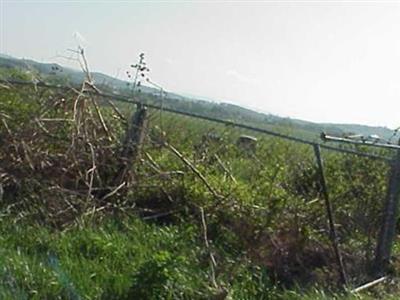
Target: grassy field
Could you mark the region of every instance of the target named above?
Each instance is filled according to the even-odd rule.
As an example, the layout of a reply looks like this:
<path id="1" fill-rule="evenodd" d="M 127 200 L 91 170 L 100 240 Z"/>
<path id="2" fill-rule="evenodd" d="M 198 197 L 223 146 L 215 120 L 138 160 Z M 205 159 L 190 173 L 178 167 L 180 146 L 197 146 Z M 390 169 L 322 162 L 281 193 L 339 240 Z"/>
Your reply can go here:
<path id="1" fill-rule="evenodd" d="M 395 245 L 390 281 L 356 296 L 340 289 L 338 272 L 329 240 L 325 211 L 312 148 L 246 131 L 168 113 L 150 110 L 144 143 L 137 157 L 127 162 L 123 154 L 125 132 L 134 108 L 126 105 L 113 109 L 106 101 L 71 92 L 17 87 L 1 87 L 0 92 L 0 177 L 5 192 L 1 202 L 0 237 L 0 297 L 7 299 L 358 299 L 398 299 L 396 259 L 399 253 L 399 244 Z M 339 239 L 349 279 L 349 289 L 370 280 L 370 272 L 386 189 L 388 166 L 384 162 L 324 151 L 325 168 L 330 196 L 333 202 Z M 255 136 L 258 140 L 255 152 L 237 146 L 237 138 L 243 134 Z M 127 167 L 127 171 L 121 179 L 120 170 Z"/>

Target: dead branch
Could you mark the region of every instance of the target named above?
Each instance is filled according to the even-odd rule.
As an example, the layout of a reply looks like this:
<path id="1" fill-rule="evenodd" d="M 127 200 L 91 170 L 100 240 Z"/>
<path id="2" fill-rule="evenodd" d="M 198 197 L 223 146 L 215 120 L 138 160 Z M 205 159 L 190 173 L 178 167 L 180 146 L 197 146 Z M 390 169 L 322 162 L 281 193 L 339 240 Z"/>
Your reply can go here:
<path id="1" fill-rule="evenodd" d="M 97 101 L 93 98 L 95 97 L 91 97 L 91 100 L 95 109 L 97 115 L 100 121 L 102 127 L 109 140 L 111 141 L 111 135 L 109 131 L 102 115 L 98 106 Z"/>
<path id="2" fill-rule="evenodd" d="M 118 191 L 126 185 L 126 182 L 121 183 L 118 187 L 117 187 L 111 191 L 111 192 L 107 194 L 102 198 L 101 197 L 101 201 L 103 201 L 117 193 Z"/>
<path id="3" fill-rule="evenodd" d="M 201 218 L 203 229 L 203 236 L 206 248 L 209 253 L 210 260 L 211 276 L 211 281 L 215 288 L 218 288 L 218 285 L 216 281 L 215 270 L 215 269 L 217 265 L 214 256 L 210 247 L 208 237 L 207 230 L 207 226 L 205 218 L 205 215 L 203 207 L 200 207 Z"/>
<path id="4" fill-rule="evenodd" d="M 107 98 L 107 103 L 112 107 L 114 111 L 118 116 L 123 123 L 126 124 L 127 122 L 127 121 L 125 117 L 119 110 L 113 102 L 108 99 Z"/>
<path id="5" fill-rule="evenodd" d="M 351 293 L 357 293 L 361 291 L 369 288 L 374 286 L 387 280 L 389 278 L 386 276 L 379 278 L 363 285 L 352 290 L 351 289 Z"/>
<path id="6" fill-rule="evenodd" d="M 95 153 L 93 147 L 94 146 L 90 143 L 88 143 L 91 152 L 92 166 L 86 173 L 87 176 L 90 172 L 90 176 L 89 185 L 87 196 L 88 201 L 92 196 L 92 192 L 94 176 L 94 173 L 97 168 L 95 161 Z"/>
<path id="7" fill-rule="evenodd" d="M 208 182 L 202 173 L 185 157 L 174 147 L 166 142 L 164 142 L 164 146 L 177 156 L 181 161 L 191 169 L 196 176 L 200 179 L 215 198 L 221 198 L 218 194 L 212 187 Z"/>
<path id="8" fill-rule="evenodd" d="M 229 171 L 220 158 L 217 154 L 214 154 L 214 156 L 216 159 L 218 163 L 221 167 L 225 173 L 226 174 L 230 177 L 232 181 L 236 184 L 237 182 L 236 180 L 230 171 Z"/>

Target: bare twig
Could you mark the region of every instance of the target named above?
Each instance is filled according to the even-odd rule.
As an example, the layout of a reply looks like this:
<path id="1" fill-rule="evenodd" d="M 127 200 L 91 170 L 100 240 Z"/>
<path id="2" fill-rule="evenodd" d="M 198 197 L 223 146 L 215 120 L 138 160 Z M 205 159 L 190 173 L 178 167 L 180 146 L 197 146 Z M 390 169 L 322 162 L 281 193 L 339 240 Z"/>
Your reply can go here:
<path id="1" fill-rule="evenodd" d="M 217 265 L 214 256 L 210 247 L 208 237 L 207 230 L 207 226 L 205 218 L 205 215 L 203 207 L 200 207 L 201 218 L 203 229 L 203 236 L 206 248 L 209 253 L 210 260 L 211 276 L 211 281 L 215 288 L 218 288 L 218 285 L 216 281 L 215 269 Z"/>
<path id="2" fill-rule="evenodd" d="M 353 293 L 357 293 L 361 291 L 369 288 L 374 286 L 387 280 L 388 278 L 389 277 L 385 276 L 383 277 L 382 277 L 367 283 L 352 290 L 350 291 Z"/>
<path id="3" fill-rule="evenodd" d="M 111 141 L 111 135 L 109 131 L 102 115 L 99 108 L 96 100 L 92 97 L 91 96 L 91 100 L 93 104 L 93 105 L 95 108 L 96 113 L 100 121 L 102 127 L 109 140 Z"/>
<path id="4" fill-rule="evenodd" d="M 217 154 L 214 154 L 214 156 L 216 159 L 218 163 L 226 174 L 229 176 L 232 181 L 236 184 L 237 182 L 233 175 L 232 174 L 224 164 L 220 158 Z"/>
<path id="5" fill-rule="evenodd" d="M 121 113 L 114 103 L 108 99 L 107 98 L 107 103 L 112 107 L 114 111 L 118 116 L 123 123 L 126 124 L 127 121 L 125 116 Z"/>
<path id="6" fill-rule="evenodd" d="M 88 143 L 91 152 L 92 166 L 86 173 L 87 176 L 90 172 L 90 175 L 89 186 L 87 195 L 87 199 L 90 199 L 92 196 L 92 192 L 94 176 L 94 173 L 97 167 L 95 161 L 95 154 L 93 146 L 91 143 Z"/>
<path id="7" fill-rule="evenodd" d="M 193 172 L 204 184 L 207 188 L 213 195 L 216 199 L 220 197 L 218 194 L 208 182 L 202 173 L 185 157 L 174 147 L 166 142 L 164 142 L 164 146 L 177 156 L 182 162 L 190 168 Z"/>
<path id="8" fill-rule="evenodd" d="M 122 188 L 126 185 L 126 182 L 124 182 L 122 183 L 110 192 L 107 194 L 102 198 L 101 197 L 101 201 L 103 201 L 110 197 L 114 195 Z"/>

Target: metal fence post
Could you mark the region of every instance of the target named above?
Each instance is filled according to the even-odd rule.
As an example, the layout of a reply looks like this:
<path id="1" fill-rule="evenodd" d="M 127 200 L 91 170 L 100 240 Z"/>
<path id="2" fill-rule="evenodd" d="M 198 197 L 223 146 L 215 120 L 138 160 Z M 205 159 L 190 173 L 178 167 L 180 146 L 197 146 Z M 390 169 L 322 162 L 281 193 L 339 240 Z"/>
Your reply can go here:
<path id="1" fill-rule="evenodd" d="M 318 167 L 319 177 L 323 195 L 325 201 L 326 211 L 328 219 L 330 235 L 329 236 L 331 240 L 337 262 L 339 270 L 341 284 L 345 286 L 347 285 L 347 276 L 345 270 L 343 261 L 339 247 L 337 235 L 335 227 L 334 220 L 332 205 L 330 201 L 328 192 L 324 173 L 323 164 L 321 156 L 320 147 L 317 143 L 313 145 Z"/>
<path id="2" fill-rule="evenodd" d="M 381 229 L 378 237 L 375 258 L 373 269 L 374 274 L 377 276 L 381 275 L 387 271 L 390 261 L 392 246 L 395 236 L 398 213 L 398 209 L 400 198 L 400 150 L 398 150 L 395 158 L 391 164 L 390 176 L 388 186 L 385 206 L 383 212 Z M 399 144 L 400 146 L 400 139 Z"/>

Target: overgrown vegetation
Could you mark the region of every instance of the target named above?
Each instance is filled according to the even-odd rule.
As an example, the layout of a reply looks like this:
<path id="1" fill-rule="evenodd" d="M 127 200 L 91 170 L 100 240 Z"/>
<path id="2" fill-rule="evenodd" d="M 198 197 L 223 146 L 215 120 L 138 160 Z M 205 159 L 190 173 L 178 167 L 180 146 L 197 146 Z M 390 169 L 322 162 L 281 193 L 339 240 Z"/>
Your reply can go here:
<path id="1" fill-rule="evenodd" d="M 84 83 L 82 91 L 6 85 L 0 87 L 0 182 L 4 190 L 1 201 L 0 238 L 1 298 L 68 299 L 299 299 L 358 298 L 339 289 L 337 268 L 330 244 L 321 189 L 311 148 L 224 126 L 158 111 L 149 111 L 149 126 L 145 129 L 146 137 L 136 157 L 124 157 L 125 135 L 134 106 L 116 106 L 108 100 L 85 93 L 96 88 Z M 383 162 L 324 151 L 327 178 L 346 268 L 353 287 L 368 280 L 386 187 L 387 165 Z M 363 298 L 396 298 L 399 285 L 394 281 L 364 293 Z M 240 146 L 237 141 L 242 134 L 252 135 L 258 138 L 256 150 Z M 121 167 L 129 170 L 121 177 Z M 397 244 L 394 259 L 399 254 Z M 394 262 L 393 275 L 397 272 Z"/>

